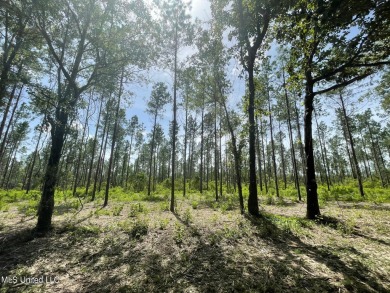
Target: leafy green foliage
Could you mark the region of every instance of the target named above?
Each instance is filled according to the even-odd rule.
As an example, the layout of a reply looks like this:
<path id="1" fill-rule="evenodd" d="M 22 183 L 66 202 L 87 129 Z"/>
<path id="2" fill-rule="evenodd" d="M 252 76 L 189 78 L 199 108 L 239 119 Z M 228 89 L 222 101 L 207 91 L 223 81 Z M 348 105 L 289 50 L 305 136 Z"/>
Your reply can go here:
<path id="1" fill-rule="evenodd" d="M 137 220 L 133 225 L 129 232 L 132 237 L 136 239 L 140 239 L 142 236 L 147 235 L 149 226 L 148 227 L 148 222 L 147 222 L 143 220 Z"/>

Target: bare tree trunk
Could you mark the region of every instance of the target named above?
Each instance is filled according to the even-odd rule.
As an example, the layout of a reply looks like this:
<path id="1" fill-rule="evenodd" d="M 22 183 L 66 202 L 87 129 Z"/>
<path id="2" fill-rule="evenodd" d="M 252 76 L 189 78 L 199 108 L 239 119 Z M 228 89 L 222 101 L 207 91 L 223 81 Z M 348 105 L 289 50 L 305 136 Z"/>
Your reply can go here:
<path id="1" fill-rule="evenodd" d="M 237 185 L 239 198 L 240 208 L 241 214 L 245 213 L 244 201 L 242 191 L 241 170 L 241 156 L 239 151 L 237 147 L 236 137 L 235 136 L 233 128 L 230 121 L 229 113 L 228 113 L 226 105 L 224 101 L 222 101 L 223 109 L 224 107 L 228 127 L 232 140 L 233 153 L 234 161 L 234 166 L 236 175 L 235 177 L 235 181 Z"/>
<path id="2" fill-rule="evenodd" d="M 92 175 L 92 172 L 95 155 L 97 142 L 97 138 L 100 121 L 102 110 L 103 101 L 103 97 L 101 97 L 97 122 L 95 128 L 95 133 L 94 138 L 92 151 L 91 158 L 89 166 L 87 179 L 85 195 L 88 195 L 88 192 Z"/>
<path id="3" fill-rule="evenodd" d="M 291 120 L 290 105 L 285 80 L 285 75 L 284 68 L 282 72 L 283 82 L 283 86 L 284 90 L 286 107 L 287 111 L 287 119 L 289 136 L 292 161 L 294 174 L 295 186 L 297 190 L 298 196 L 298 200 L 300 201 L 302 200 L 301 196 L 300 187 L 299 181 L 297 164 L 296 160 L 294 143 L 293 139 L 292 130 Z"/>
<path id="4" fill-rule="evenodd" d="M 263 191 L 263 187 L 262 170 L 261 158 L 260 147 L 260 139 L 259 124 L 259 120 L 257 116 L 256 122 L 257 120 L 256 127 L 256 143 L 257 159 L 259 178 L 259 184 L 260 190 L 261 192 Z"/>
<path id="5" fill-rule="evenodd" d="M 152 137 L 150 149 L 149 165 L 148 184 L 148 188 L 147 195 L 150 196 L 151 192 L 151 187 L 152 169 L 152 163 L 154 151 L 155 137 L 156 127 L 157 117 L 157 113 L 155 113 L 154 120 L 152 135 Z"/>
<path id="6" fill-rule="evenodd" d="M 313 147 L 312 124 L 313 101 L 314 99 L 313 88 L 314 86 L 312 80 L 311 72 L 306 72 L 306 85 L 305 102 L 304 100 L 305 108 L 304 124 L 305 134 L 305 141 L 306 167 L 306 175 L 307 209 L 306 217 L 309 219 L 314 219 L 320 215 L 320 212 L 318 200 L 317 185 L 315 173 L 315 167 Z"/>
<path id="7" fill-rule="evenodd" d="M 339 96 L 341 102 L 343 114 L 348 135 L 352 153 L 353 160 L 355 165 L 355 170 L 356 170 L 359 188 L 360 195 L 364 198 L 364 192 L 363 188 L 362 177 L 355 150 L 353 138 L 349 124 L 348 117 L 346 113 L 346 111 L 343 98 L 341 92 Z"/>
<path id="8" fill-rule="evenodd" d="M 203 96 L 202 108 L 201 115 L 201 136 L 200 159 L 200 168 L 199 172 L 200 180 L 200 184 L 199 188 L 201 195 L 203 192 L 203 180 L 204 168 L 203 164 L 204 160 L 204 120 L 204 94 Z"/>
<path id="9" fill-rule="evenodd" d="M 3 139 L 0 145 L 0 159 L 3 155 L 4 151 L 7 141 L 8 134 L 13 121 L 14 116 L 18 107 L 18 106 L 23 88 L 23 85 L 20 89 L 19 93 L 12 111 L 10 119 L 9 119 L 7 127 L 3 137 Z"/>
<path id="10" fill-rule="evenodd" d="M 4 108 L 3 117 L 0 126 L 0 140 L 1 140 L 3 132 L 6 122 L 7 118 L 12 102 L 15 95 L 16 87 L 17 89 L 17 85 L 16 83 L 13 87 L 10 95 L 5 109 Z"/>
<path id="11" fill-rule="evenodd" d="M 106 117 L 106 118 L 103 129 L 102 138 L 101 142 L 97 165 L 94 178 L 94 183 L 92 193 L 91 201 L 94 201 L 96 193 L 98 178 L 99 180 L 100 169 L 102 169 L 102 166 L 104 162 L 105 147 L 107 142 L 108 132 L 108 123 L 109 117 Z M 111 99 L 107 102 L 109 103 Z M 100 191 L 100 186 L 99 189 Z"/>
<path id="12" fill-rule="evenodd" d="M 218 163 L 218 152 L 217 133 L 217 104 L 216 97 L 214 97 L 214 172 L 215 192 L 215 198 L 217 202 L 219 200 L 218 195 L 218 168 L 219 170 Z"/>
<path id="13" fill-rule="evenodd" d="M 317 118 L 316 112 L 317 111 L 313 110 L 316 124 L 317 132 L 318 137 L 320 145 L 320 151 L 322 163 L 325 170 L 325 177 L 328 191 L 330 191 L 330 182 L 328 174 L 328 171 L 326 163 L 324 154 L 324 150 L 322 138 L 319 127 L 318 119 Z"/>
<path id="14" fill-rule="evenodd" d="M 297 128 L 299 147 L 301 160 L 301 164 L 303 173 L 303 176 L 305 184 L 306 184 L 307 180 L 306 175 L 306 158 L 304 152 L 304 148 L 301 132 L 301 128 L 299 120 L 299 113 L 295 100 L 294 110 L 295 108 L 295 115 Z"/>
<path id="15" fill-rule="evenodd" d="M 109 164 L 107 172 L 107 179 L 105 191 L 105 195 L 104 200 L 103 207 L 106 207 L 108 203 L 109 190 L 111 181 L 112 169 L 113 161 L 114 157 L 114 153 L 117 136 L 117 132 L 119 115 L 120 105 L 123 88 L 124 71 L 124 67 L 122 70 L 120 82 L 119 92 L 118 99 L 116 107 L 115 120 L 113 132 L 113 136 L 111 146 L 111 150 L 110 155 Z"/>
<path id="16" fill-rule="evenodd" d="M 186 191 L 187 171 L 187 145 L 188 119 L 188 98 L 186 98 L 185 107 L 185 117 L 184 136 L 184 145 L 183 164 L 183 197 L 187 196 L 186 195 Z"/>
<path id="17" fill-rule="evenodd" d="M 178 43 L 178 25 L 176 21 L 175 28 L 175 38 L 174 43 L 175 41 L 174 56 L 174 73 L 173 106 L 173 114 L 172 137 L 172 168 L 171 173 L 172 171 L 171 184 L 171 193 L 170 210 L 173 214 L 175 210 L 175 185 L 176 151 L 176 139 L 177 119 L 176 117 L 177 113 L 177 65 Z"/>
<path id="18" fill-rule="evenodd" d="M 282 172 L 284 184 L 284 189 L 288 188 L 287 187 L 286 169 L 285 163 L 284 152 L 284 147 L 283 142 L 281 129 L 280 124 L 281 126 L 280 120 L 278 124 L 279 128 L 279 136 L 280 150 L 281 154 Z"/>
<path id="19" fill-rule="evenodd" d="M 32 176 L 35 165 L 38 149 L 43 131 L 43 125 L 42 125 L 39 131 L 39 134 L 36 146 L 35 147 L 33 158 L 29 170 L 27 181 L 25 189 L 26 189 L 26 195 L 30 191 L 31 185 Z M 44 119 L 45 121 L 45 118 Z"/>
<path id="20" fill-rule="evenodd" d="M 268 84 L 268 80 L 267 83 L 267 88 L 268 108 L 269 114 L 270 132 L 271 144 L 272 156 L 274 175 L 275 184 L 276 196 L 278 197 L 280 196 L 279 191 L 278 181 L 277 172 L 276 158 L 275 153 L 275 149 L 273 133 L 273 122 L 271 108 L 271 101 L 269 93 Z"/>
<path id="21" fill-rule="evenodd" d="M 87 109 L 83 130 L 82 136 L 80 144 L 78 158 L 76 163 L 75 176 L 74 184 L 73 189 L 73 196 L 77 195 L 76 194 L 76 189 L 78 185 L 79 179 L 79 172 L 82 159 L 83 155 L 84 140 L 85 138 L 86 130 L 88 126 L 88 119 L 92 94 L 90 94 L 88 104 Z"/>
<path id="22" fill-rule="evenodd" d="M 260 123 L 261 141 L 261 145 L 263 161 L 264 178 L 264 182 L 265 186 L 266 194 L 268 194 L 268 186 L 267 177 L 266 162 L 265 147 L 263 133 L 263 123 L 261 119 L 260 118 Z"/>

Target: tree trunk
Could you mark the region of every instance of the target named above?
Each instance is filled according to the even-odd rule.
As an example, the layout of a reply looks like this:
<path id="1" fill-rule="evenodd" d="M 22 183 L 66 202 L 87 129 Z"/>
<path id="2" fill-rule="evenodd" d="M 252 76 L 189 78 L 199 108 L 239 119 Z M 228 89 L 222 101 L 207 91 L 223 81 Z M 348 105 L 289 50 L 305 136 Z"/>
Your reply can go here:
<path id="1" fill-rule="evenodd" d="M 107 177 L 103 207 L 106 207 L 108 203 L 109 190 L 111 181 L 112 166 L 114 157 L 114 153 L 117 136 L 118 121 L 119 115 L 120 105 L 123 88 L 124 71 L 124 67 L 122 70 L 120 82 L 119 92 L 118 99 L 116 107 L 115 120 L 112 139 L 110 156 L 108 169 L 107 172 Z"/>
<path id="2" fill-rule="evenodd" d="M 102 138 L 99 153 L 98 160 L 95 173 L 94 179 L 94 183 L 92 193 L 91 201 L 94 201 L 95 199 L 96 192 L 98 179 L 99 178 L 100 170 L 101 169 L 104 162 L 104 158 L 102 157 L 105 152 L 104 149 L 105 149 L 105 145 L 107 141 L 108 131 L 108 123 L 109 117 L 106 117 L 103 129 Z M 107 105 L 110 101 L 110 98 L 107 103 Z"/>
<path id="3" fill-rule="evenodd" d="M 61 109 L 56 109 L 56 122 L 51 121 L 52 131 L 52 140 L 49 158 L 45 173 L 42 194 L 38 210 L 38 221 L 36 227 L 37 235 L 45 235 L 51 228 L 51 223 L 54 206 L 54 196 L 58 170 L 61 154 L 65 139 L 65 133 L 68 120 L 68 113 Z"/>
<path id="4" fill-rule="evenodd" d="M 261 192 L 263 191 L 263 187 L 262 170 L 261 158 L 260 147 L 260 140 L 259 123 L 259 119 L 256 119 L 257 122 L 256 127 L 256 143 L 257 159 L 258 168 L 259 178 L 259 184 L 260 190 Z"/>
<path id="5" fill-rule="evenodd" d="M 309 219 L 314 219 L 320 215 L 319 203 L 318 202 L 317 185 L 315 173 L 315 167 L 313 147 L 312 128 L 312 122 L 313 102 L 314 98 L 313 89 L 313 84 L 311 80 L 311 73 L 309 72 L 306 77 L 306 91 L 304 103 L 305 108 L 304 125 L 304 131 L 305 129 L 304 137 L 306 160 L 306 181 L 307 203 L 307 210 L 306 217 Z"/>
<path id="6" fill-rule="evenodd" d="M 217 103 L 215 95 L 214 98 L 214 172 L 215 192 L 215 198 L 217 202 L 219 200 L 218 195 L 218 168 L 219 170 L 218 163 L 218 152 L 217 133 Z"/>
<path id="7" fill-rule="evenodd" d="M 273 133 L 273 122 L 271 108 L 271 101 L 269 93 L 268 84 L 268 79 L 267 82 L 267 90 L 268 106 L 269 116 L 270 130 L 271 144 L 272 158 L 274 174 L 275 185 L 276 195 L 278 197 L 280 196 L 279 191 L 278 181 L 277 172 L 276 158 L 275 153 L 275 149 Z"/>
<path id="8" fill-rule="evenodd" d="M 153 127 L 151 144 L 150 149 L 149 165 L 148 184 L 148 190 L 147 195 L 150 196 L 151 192 L 151 187 L 152 169 L 152 165 L 154 151 L 155 137 L 156 126 L 157 118 L 157 113 L 154 113 L 154 122 Z"/>
<path id="9" fill-rule="evenodd" d="M 306 185 L 307 180 L 306 175 L 306 158 L 304 152 L 304 148 L 301 132 L 301 128 L 299 118 L 299 113 L 298 108 L 295 101 L 294 105 L 296 122 L 297 128 L 298 137 L 300 154 L 301 158 L 301 163 L 303 174 L 303 178 Z"/>
<path id="10" fill-rule="evenodd" d="M 33 158 L 30 166 L 27 180 L 25 190 L 26 188 L 26 194 L 28 194 L 30 190 L 31 186 L 31 184 L 32 176 L 35 164 L 38 151 L 38 149 L 43 131 L 42 126 L 43 128 L 43 124 L 39 131 L 39 134 L 36 146 L 34 152 Z"/>
<path id="11" fill-rule="evenodd" d="M 15 95 L 16 87 L 17 89 L 17 85 L 16 83 L 13 87 L 9 98 L 5 110 L 4 108 L 3 117 L 0 126 L 0 140 L 1 140 L 3 132 L 6 122 L 7 118 L 12 102 Z"/>
<path id="12" fill-rule="evenodd" d="M 222 120 L 220 117 L 219 122 L 219 165 L 220 169 L 219 176 L 220 174 L 219 183 L 219 197 L 222 198 L 223 194 L 222 188 L 223 186 L 223 171 L 222 152 L 222 129 L 221 120 Z M 220 108 L 220 112 L 221 114 L 221 110 Z"/>
<path id="13" fill-rule="evenodd" d="M 298 200 L 300 201 L 302 200 L 301 196 L 300 187 L 299 181 L 297 164 L 296 160 L 294 143 L 293 139 L 292 130 L 291 120 L 290 105 L 286 86 L 285 81 L 285 74 L 283 69 L 282 73 L 283 81 L 283 86 L 284 90 L 286 107 L 287 111 L 287 119 L 289 136 L 291 152 L 294 175 L 295 185 L 298 195 Z"/>
<path id="14" fill-rule="evenodd" d="M 170 211 L 174 214 L 175 208 L 174 202 L 175 200 L 175 182 L 176 148 L 176 137 L 177 117 L 176 119 L 177 111 L 177 65 L 178 43 L 178 25 L 176 21 L 175 28 L 175 38 L 174 43 L 175 41 L 174 56 L 174 68 L 173 103 L 173 114 L 172 137 L 172 159 L 171 163 L 172 165 L 171 192 Z"/>
<path id="15" fill-rule="evenodd" d="M 249 125 L 249 188 L 248 207 L 248 211 L 251 215 L 258 216 L 260 215 L 259 211 L 258 200 L 257 188 L 256 177 L 256 164 L 255 141 L 255 116 L 254 111 L 255 105 L 255 89 L 253 72 L 253 68 L 254 56 L 252 63 L 248 68 L 248 75 L 249 97 L 248 111 Z"/>
<path id="16" fill-rule="evenodd" d="M 261 145 L 263 161 L 264 178 L 264 182 L 266 194 L 268 194 L 268 186 L 267 177 L 266 162 L 265 147 L 263 133 L 263 123 L 261 119 L 260 118 L 260 123 L 261 141 Z"/>
<path id="17" fill-rule="evenodd" d="M 187 169 L 187 145 L 188 119 L 188 97 L 186 98 L 185 107 L 185 117 L 184 136 L 184 145 L 183 164 L 183 197 L 187 196 L 186 195 L 186 193 Z"/>
<path id="18" fill-rule="evenodd" d="M 97 122 L 95 128 L 95 133 L 94 138 L 92 151 L 91 158 L 88 171 L 86 187 L 85 195 L 88 196 L 88 192 L 90 184 L 92 173 L 93 166 L 95 155 L 97 142 L 97 138 L 100 121 L 102 109 L 103 99 L 103 97 L 101 97 Z"/>
<path id="19" fill-rule="evenodd" d="M 317 118 L 316 112 L 314 109 L 314 114 L 316 125 L 318 138 L 320 145 L 320 151 L 322 163 L 325 170 L 325 179 L 327 184 L 327 188 L 329 192 L 330 190 L 330 182 L 328 173 L 328 169 L 326 163 L 326 159 L 324 153 L 324 148 L 322 138 L 319 127 L 318 119 Z"/>
<path id="20" fill-rule="evenodd" d="M 73 189 L 73 196 L 77 195 L 76 194 L 76 190 L 78 185 L 79 180 L 79 176 L 80 166 L 82 161 L 83 153 L 84 142 L 87 126 L 88 128 L 88 119 L 91 100 L 92 95 L 91 93 L 89 98 L 86 115 L 83 130 L 83 132 L 80 145 L 78 157 L 76 164 L 75 177 Z"/>
<path id="21" fill-rule="evenodd" d="M 284 189 L 288 188 L 287 187 L 287 181 L 285 161 L 285 157 L 284 152 L 285 152 L 283 142 L 282 134 L 281 129 L 281 124 L 279 120 L 278 124 L 279 128 L 279 135 L 280 151 L 281 155 L 282 171 L 283 178 L 284 184 Z"/>
<path id="22" fill-rule="evenodd" d="M 3 155 L 4 151 L 7 141 L 8 134 L 13 121 L 13 118 L 17 110 L 21 95 L 23 89 L 23 85 L 20 89 L 19 93 L 12 111 L 10 119 L 9 119 L 7 127 L 2 140 L 0 147 L 0 159 Z"/>
<path id="23" fill-rule="evenodd" d="M 203 176 L 204 168 L 203 164 L 204 160 L 204 119 L 204 110 L 205 98 L 203 93 L 202 97 L 202 101 L 201 120 L 201 136 L 200 159 L 200 169 L 199 173 L 200 179 L 200 186 L 199 186 L 201 195 L 203 192 Z"/>
<path id="24" fill-rule="evenodd" d="M 352 153 L 353 160 L 355 165 L 355 168 L 357 176 L 359 189 L 359 192 L 362 197 L 364 197 L 364 193 L 362 179 L 361 171 L 358 163 L 354 145 L 353 137 L 351 131 L 344 103 L 344 100 L 341 93 L 340 93 L 339 97 L 341 102 L 343 114 L 346 126 L 347 133 L 348 135 Z"/>
<path id="25" fill-rule="evenodd" d="M 241 214 L 245 213 L 244 201 L 242 192 L 241 171 L 241 158 L 239 150 L 237 148 L 237 144 L 236 139 L 233 128 L 231 124 L 229 115 L 225 102 L 223 101 L 222 103 L 224 108 L 227 121 L 228 128 L 232 139 L 233 154 L 234 160 L 235 173 L 236 173 L 235 180 L 238 189 L 239 201 Z"/>

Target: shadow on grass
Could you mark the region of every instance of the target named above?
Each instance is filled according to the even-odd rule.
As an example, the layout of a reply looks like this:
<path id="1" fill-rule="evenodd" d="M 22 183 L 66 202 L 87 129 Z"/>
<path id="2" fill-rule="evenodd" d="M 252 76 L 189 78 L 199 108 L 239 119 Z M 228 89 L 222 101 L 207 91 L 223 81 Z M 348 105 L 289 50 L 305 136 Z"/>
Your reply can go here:
<path id="1" fill-rule="evenodd" d="M 338 292 L 340 286 L 329 283 L 330 278 L 320 271 L 314 272 L 309 263 L 316 262 L 319 271 L 322 265 L 334 273 L 343 275 L 345 289 L 356 292 L 386 292 L 386 288 L 380 282 L 380 276 L 370 274 L 370 269 L 358 260 L 343 260 L 328 247 L 310 245 L 303 242 L 295 235 L 279 228 L 272 217 L 266 215 L 259 218 L 247 217 L 245 223 L 255 236 L 242 238 L 234 241 L 230 246 L 223 245 L 223 239 L 212 242 L 207 240 L 210 235 L 189 233 L 194 237 L 185 240 L 189 245 L 177 246 L 168 235 L 152 245 L 147 238 L 119 237 L 115 234 L 108 236 L 86 229 L 74 229 L 65 230 L 68 243 L 63 247 L 62 238 L 50 237 L 33 239 L 30 230 L 23 230 L 13 234 L 0 235 L 0 275 L 9 275 L 20 266 L 31 266 L 41 255 L 58 263 L 66 259 L 72 274 L 83 272 L 83 278 L 79 279 L 78 292 L 295 292 Z M 254 256 L 245 250 L 235 248 L 239 241 L 246 243 L 257 252 Z M 100 245 L 91 249 L 80 249 L 92 240 L 99 237 Z M 189 229 L 198 227 L 194 224 L 184 221 L 178 214 L 174 214 L 177 220 Z M 360 252 L 351 248 L 347 253 L 359 256 Z M 323 224 L 332 226 L 335 219 L 331 218 Z M 19 288 L 4 288 L 9 292 L 18 292 Z M 151 238 L 162 235 L 155 231 Z M 309 262 L 303 261 L 302 256 L 309 258 Z M 55 273 L 59 268 L 53 268 Z"/>
<path id="2" fill-rule="evenodd" d="M 10 272 L 17 267 L 22 264 L 28 266 L 34 263 L 39 256 L 36 252 L 40 249 L 44 249 L 50 240 L 46 238 L 42 238 L 36 239 L 34 236 L 34 231 L 29 228 L 25 228 L 20 230 L 15 231 L 10 231 L 6 233 L 0 233 L 0 276 L 11 276 Z"/>
<path id="3" fill-rule="evenodd" d="M 351 204 L 345 203 L 339 203 L 338 206 L 342 209 L 354 209 L 359 210 L 357 209 L 365 210 L 376 211 L 374 210 L 383 211 L 390 211 L 390 205 L 379 204 L 362 202 L 360 203 L 349 203 Z"/>
<path id="4" fill-rule="evenodd" d="M 296 269 L 309 273 L 310 276 L 312 268 L 306 267 L 304 263 L 299 263 L 299 258 L 294 253 L 294 248 L 299 247 L 301 253 L 307 256 L 316 262 L 325 266 L 335 273 L 340 273 L 346 281 L 344 284 L 346 289 L 356 292 L 386 292 L 386 289 L 380 281 L 384 276 L 370 275 L 370 268 L 361 262 L 355 259 L 348 261 L 343 260 L 328 247 L 324 246 L 314 246 L 304 243 L 296 236 L 278 228 L 268 216 L 257 218 L 247 217 L 259 232 L 258 236 L 271 242 L 278 251 L 284 253 L 285 261 L 272 261 L 275 267 L 285 267 L 285 270 L 290 270 L 294 263 L 302 268 L 297 267 Z M 322 217 L 318 224 L 329 226 L 336 229 L 340 221 L 331 217 Z M 316 280 L 316 282 L 321 281 L 320 291 L 325 289 L 334 292 L 336 288 L 332 288 L 332 285 L 328 284 L 326 276 L 321 280 Z M 303 280 L 297 280 L 304 283 L 296 283 L 302 288 L 308 288 L 311 281 L 307 273 Z M 353 254 L 357 256 L 363 256 L 360 252 L 353 248 L 348 251 L 349 254 Z"/>
<path id="5" fill-rule="evenodd" d="M 353 227 L 348 227 L 348 225 L 343 221 L 339 219 L 332 217 L 326 216 L 322 216 L 315 220 L 316 224 L 327 226 L 333 229 L 344 231 L 349 230 L 348 234 L 355 235 L 355 236 L 363 238 L 367 240 L 375 242 L 382 245 L 390 246 L 389 242 L 385 240 L 366 235 L 358 230 L 355 226 Z"/>
<path id="6" fill-rule="evenodd" d="M 375 238 L 371 236 L 366 235 L 356 230 L 355 230 L 351 233 L 354 235 L 361 237 L 370 241 L 372 241 L 382 245 L 390 246 L 390 242 L 387 241 L 382 239 Z"/>

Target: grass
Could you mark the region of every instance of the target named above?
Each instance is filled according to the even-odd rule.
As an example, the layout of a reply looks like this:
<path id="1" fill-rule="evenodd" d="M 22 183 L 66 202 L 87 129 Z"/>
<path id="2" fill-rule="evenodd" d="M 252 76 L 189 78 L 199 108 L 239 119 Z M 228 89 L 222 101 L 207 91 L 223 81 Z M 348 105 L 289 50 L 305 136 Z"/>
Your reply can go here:
<path id="1" fill-rule="evenodd" d="M 126 192 L 121 189 L 111 189 L 109 206 L 101 208 L 103 194 L 97 194 L 96 202 L 89 202 L 84 198 L 82 207 L 78 198 L 73 198 L 69 192 L 56 192 L 56 203 L 53 224 L 54 228 L 48 237 L 33 239 L 31 232 L 36 222 L 36 209 L 39 198 L 37 191 L 27 195 L 18 191 L 0 191 L 0 275 L 21 276 L 35 276 L 46 275 L 58 277 L 59 282 L 30 285 L 16 284 L 2 284 L 0 292 L 189 292 L 383 292 L 390 291 L 390 262 L 387 256 L 390 243 L 390 218 L 389 191 L 385 189 L 375 195 L 378 186 L 366 187 L 367 198 L 361 199 L 355 189 L 336 187 L 329 192 L 321 186 L 319 190 L 322 215 L 315 222 L 304 219 L 305 203 L 297 201 L 292 188 L 285 191 L 279 199 L 273 194 L 260 196 L 262 217 L 240 216 L 237 195 L 224 193 L 222 198 L 215 203 L 213 191 L 201 193 L 191 192 L 187 197 L 177 196 L 175 204 L 177 213 L 169 213 L 169 202 L 164 192 L 148 197 L 141 193 Z"/>

